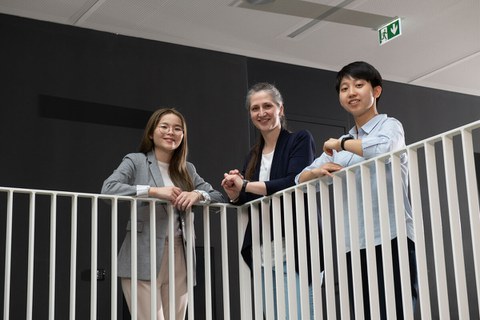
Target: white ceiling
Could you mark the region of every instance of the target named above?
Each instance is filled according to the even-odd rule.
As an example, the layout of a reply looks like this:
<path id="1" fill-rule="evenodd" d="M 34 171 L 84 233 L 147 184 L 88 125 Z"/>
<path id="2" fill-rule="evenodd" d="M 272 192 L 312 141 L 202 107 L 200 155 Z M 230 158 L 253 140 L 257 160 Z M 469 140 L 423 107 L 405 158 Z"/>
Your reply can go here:
<path id="1" fill-rule="evenodd" d="M 400 1 L 360 0 L 308 0 L 276 0 L 270 4 L 252 5 L 242 0 L 0 0 L 0 12 L 20 16 L 120 34 L 230 53 L 328 70 L 338 71 L 343 65 L 356 60 L 368 61 L 377 67 L 385 79 L 393 81 L 480 96 L 480 0 L 404 0 Z M 402 35 L 380 47 L 376 27 L 394 17 L 401 17 Z M 307 25 L 313 26 L 293 38 L 288 35 Z M 311 19 L 321 16 L 321 21 Z"/>

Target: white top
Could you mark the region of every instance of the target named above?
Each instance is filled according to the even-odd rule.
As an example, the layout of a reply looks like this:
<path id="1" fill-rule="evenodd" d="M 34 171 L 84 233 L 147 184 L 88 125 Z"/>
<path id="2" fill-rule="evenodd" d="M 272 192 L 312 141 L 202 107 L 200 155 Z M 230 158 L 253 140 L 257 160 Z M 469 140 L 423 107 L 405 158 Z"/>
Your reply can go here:
<path id="1" fill-rule="evenodd" d="M 157 160 L 158 165 L 165 187 L 171 186 L 175 186 L 174 185 L 170 177 L 168 169 L 169 169 L 169 163 L 165 163 Z"/>
<path id="2" fill-rule="evenodd" d="M 259 181 L 269 181 L 271 169 L 274 153 L 274 149 L 271 153 L 262 154 L 261 165 L 260 163 Z M 275 260 L 274 243 L 272 240 L 271 244 L 271 248 L 272 266 L 275 266 Z M 285 241 L 286 240 L 282 239 L 282 243 L 283 261 L 287 260 L 286 259 Z M 263 244 L 261 247 L 262 267 L 264 264 Z"/>
<path id="3" fill-rule="evenodd" d="M 173 182 L 170 177 L 169 172 L 169 163 L 165 163 L 157 160 L 157 162 L 164 184 L 164 186 L 167 187 L 174 186 Z M 180 223 L 178 217 L 178 213 L 176 213 L 175 216 L 175 236 L 179 236 L 183 233 L 180 227 Z"/>
<path id="4" fill-rule="evenodd" d="M 269 181 L 270 177 L 270 174 L 272 163 L 274 153 L 275 149 L 271 152 L 266 154 L 262 154 L 261 165 L 260 163 L 259 181 Z"/>

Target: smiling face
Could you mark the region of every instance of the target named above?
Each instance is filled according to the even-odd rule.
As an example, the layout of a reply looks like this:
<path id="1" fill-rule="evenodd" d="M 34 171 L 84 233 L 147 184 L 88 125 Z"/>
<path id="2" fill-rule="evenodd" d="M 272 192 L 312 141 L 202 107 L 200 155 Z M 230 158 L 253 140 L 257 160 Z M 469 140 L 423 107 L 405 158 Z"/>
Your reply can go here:
<path id="1" fill-rule="evenodd" d="M 173 151 L 179 147 L 183 139 L 184 133 L 183 124 L 181 119 L 176 115 L 172 113 L 168 113 L 163 115 L 160 119 L 151 136 L 149 137 L 153 140 L 155 152 L 158 153 L 164 153 L 169 155 L 173 154 Z M 159 161 L 160 159 L 157 157 Z"/>
<path id="2" fill-rule="evenodd" d="M 366 80 L 353 78 L 349 76 L 344 76 L 340 83 L 339 90 L 339 101 L 343 108 L 353 116 L 358 126 L 358 124 L 362 125 L 372 118 L 377 114 L 376 100 L 381 94 L 382 90 L 381 86 L 372 87 L 371 83 Z"/>
<path id="3" fill-rule="evenodd" d="M 255 126 L 258 129 L 262 132 L 268 132 L 281 127 L 281 118 L 283 115 L 283 105 L 277 105 L 274 100 L 268 92 L 264 91 L 259 91 L 250 96 L 250 105 L 249 109 L 252 122 Z"/>

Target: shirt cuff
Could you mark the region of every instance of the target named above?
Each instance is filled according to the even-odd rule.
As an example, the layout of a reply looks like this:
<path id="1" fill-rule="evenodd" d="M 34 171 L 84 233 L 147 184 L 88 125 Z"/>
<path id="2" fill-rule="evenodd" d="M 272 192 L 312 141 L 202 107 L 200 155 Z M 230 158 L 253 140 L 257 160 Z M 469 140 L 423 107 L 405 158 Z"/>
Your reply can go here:
<path id="1" fill-rule="evenodd" d="M 203 190 L 199 190 L 197 189 L 193 191 L 200 193 L 202 196 L 204 200 L 203 200 L 198 203 L 203 204 L 209 204 L 211 202 L 211 198 L 209 193 Z"/>
<path id="2" fill-rule="evenodd" d="M 148 185 L 137 185 L 136 188 L 136 196 L 141 197 L 148 197 L 148 193 L 150 186 Z"/>

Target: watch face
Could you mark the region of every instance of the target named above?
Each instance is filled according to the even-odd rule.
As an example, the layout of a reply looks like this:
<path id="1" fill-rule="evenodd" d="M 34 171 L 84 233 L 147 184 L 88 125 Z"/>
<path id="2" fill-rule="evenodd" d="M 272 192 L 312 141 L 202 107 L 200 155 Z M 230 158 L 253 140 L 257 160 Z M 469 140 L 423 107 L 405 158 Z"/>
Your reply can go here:
<path id="1" fill-rule="evenodd" d="M 350 135 L 349 136 L 343 137 L 341 141 L 340 146 L 342 150 L 345 150 L 344 146 L 345 142 L 345 141 L 349 140 L 354 139 L 354 137 Z"/>

